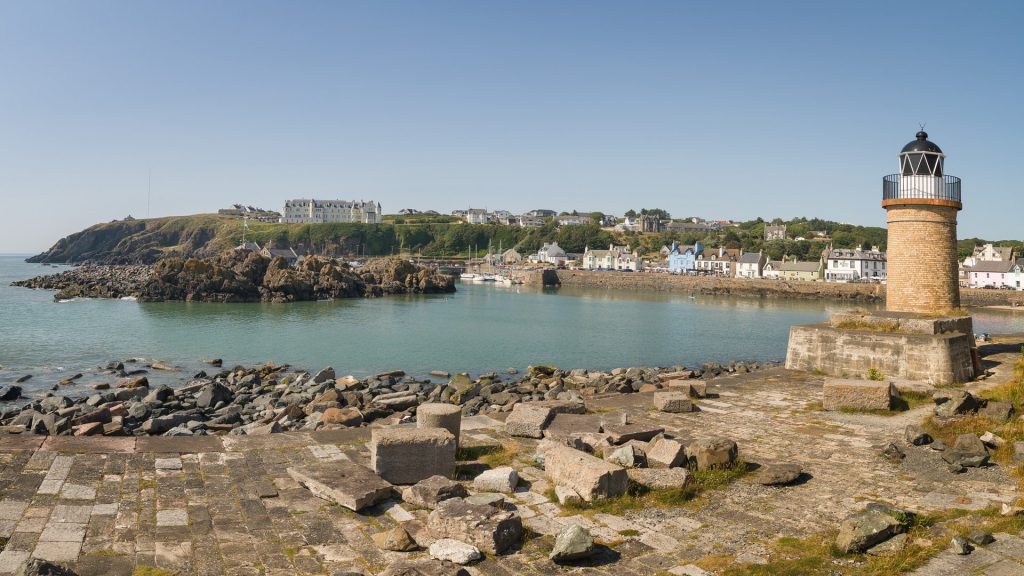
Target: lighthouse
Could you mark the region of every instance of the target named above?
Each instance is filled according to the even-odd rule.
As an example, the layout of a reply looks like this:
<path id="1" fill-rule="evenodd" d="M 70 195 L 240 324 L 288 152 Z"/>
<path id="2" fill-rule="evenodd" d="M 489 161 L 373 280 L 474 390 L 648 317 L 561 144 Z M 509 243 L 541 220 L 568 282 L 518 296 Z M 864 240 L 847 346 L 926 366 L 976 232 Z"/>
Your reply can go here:
<path id="1" fill-rule="evenodd" d="M 944 173 L 945 155 L 939 147 L 928 139 L 928 134 L 922 130 L 899 153 L 899 173 L 884 176 L 882 207 L 886 209 L 888 225 L 886 307 L 887 311 L 929 314 L 946 314 L 960 307 L 957 252 L 957 214 L 962 208 L 960 178 Z"/>

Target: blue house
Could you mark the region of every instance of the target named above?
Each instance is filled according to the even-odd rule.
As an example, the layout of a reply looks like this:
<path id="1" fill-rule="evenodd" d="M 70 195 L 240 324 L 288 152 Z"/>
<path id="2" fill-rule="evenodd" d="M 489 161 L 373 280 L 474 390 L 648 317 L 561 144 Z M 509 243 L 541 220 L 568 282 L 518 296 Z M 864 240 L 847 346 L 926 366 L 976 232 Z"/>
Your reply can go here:
<path id="1" fill-rule="evenodd" d="M 677 242 L 673 242 L 671 250 L 668 256 L 668 269 L 671 273 L 678 274 L 685 274 L 694 273 L 696 269 L 696 259 L 703 251 L 703 244 L 697 243 L 693 246 L 682 247 Z"/>

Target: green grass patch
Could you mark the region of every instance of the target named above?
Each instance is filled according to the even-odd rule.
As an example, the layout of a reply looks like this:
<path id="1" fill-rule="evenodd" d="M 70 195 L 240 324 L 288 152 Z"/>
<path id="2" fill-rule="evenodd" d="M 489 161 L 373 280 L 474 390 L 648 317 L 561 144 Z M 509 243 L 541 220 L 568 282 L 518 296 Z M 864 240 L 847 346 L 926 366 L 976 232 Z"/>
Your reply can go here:
<path id="1" fill-rule="evenodd" d="M 140 565 L 133 570 L 132 576 L 175 576 L 176 573 L 167 570 L 152 566 Z"/>
<path id="2" fill-rule="evenodd" d="M 563 509 L 572 513 L 603 513 L 620 516 L 630 511 L 652 508 L 677 508 L 687 506 L 707 492 L 723 489 L 749 472 L 749 467 L 744 461 L 738 461 L 733 467 L 691 472 L 691 480 L 685 487 L 677 488 L 650 490 L 631 482 L 626 494 L 618 497 L 585 502 L 569 503 L 563 505 Z M 553 500 L 557 502 L 553 489 L 545 493 Z"/>

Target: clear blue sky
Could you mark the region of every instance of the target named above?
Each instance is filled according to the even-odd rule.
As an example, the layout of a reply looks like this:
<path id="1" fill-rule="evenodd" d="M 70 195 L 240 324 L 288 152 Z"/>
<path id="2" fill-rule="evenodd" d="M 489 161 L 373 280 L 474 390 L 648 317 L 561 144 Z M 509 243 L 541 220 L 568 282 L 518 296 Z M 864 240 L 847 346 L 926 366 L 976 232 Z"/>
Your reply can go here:
<path id="1" fill-rule="evenodd" d="M 38 251 L 90 223 L 146 214 L 147 170 L 152 169 L 152 216 L 209 212 L 236 202 L 278 209 L 290 196 L 379 200 L 388 213 L 406 207 L 447 211 L 468 206 L 521 211 L 541 207 L 621 213 L 630 208 L 663 207 L 675 214 L 727 218 L 817 216 L 866 225 L 884 225 L 880 178 L 897 170 L 897 153 L 922 123 L 947 154 L 947 172 L 964 178 L 965 209 L 960 218 L 961 237 L 1023 238 L 1020 215 L 1024 84 L 1024 2 L 647 2 L 314 1 L 0 1 L 0 186 L 4 223 L 0 228 L 0 252 Z"/>

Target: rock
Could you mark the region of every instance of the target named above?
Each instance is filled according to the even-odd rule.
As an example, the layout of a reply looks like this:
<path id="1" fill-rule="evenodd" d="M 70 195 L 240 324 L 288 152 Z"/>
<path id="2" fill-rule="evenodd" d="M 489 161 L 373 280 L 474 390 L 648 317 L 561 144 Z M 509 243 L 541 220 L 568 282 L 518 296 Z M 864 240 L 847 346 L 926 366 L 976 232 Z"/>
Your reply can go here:
<path id="1" fill-rule="evenodd" d="M 320 421 L 325 424 L 339 425 L 350 427 L 357 427 L 361 425 L 363 421 L 363 416 L 358 409 L 351 407 L 343 408 L 328 408 L 320 415 Z"/>
<path id="2" fill-rule="evenodd" d="M 635 484 L 651 490 L 672 489 L 684 488 L 691 482 L 692 478 L 689 472 L 686 468 L 632 468 L 627 471 L 628 479 Z"/>
<path id="3" fill-rule="evenodd" d="M 680 413 L 691 412 L 693 408 L 688 389 L 686 392 L 666 391 L 655 392 L 653 396 L 653 403 L 656 410 L 669 413 Z"/>
<path id="4" fill-rule="evenodd" d="M 944 451 L 947 447 L 943 441 L 939 439 L 935 439 L 929 446 L 933 451 Z"/>
<path id="5" fill-rule="evenodd" d="M 250 427 L 246 429 L 246 435 L 266 435 L 279 433 L 283 430 L 279 422 L 275 421 L 268 424 Z"/>
<path id="6" fill-rule="evenodd" d="M 646 465 L 647 461 L 646 455 L 643 450 L 633 445 L 626 445 L 606 452 L 604 459 L 609 462 L 627 468 L 641 467 Z"/>
<path id="7" fill-rule="evenodd" d="M 919 426 L 915 425 L 906 425 L 904 432 L 904 437 L 907 443 L 916 446 L 926 445 L 932 442 L 932 437 Z"/>
<path id="8" fill-rule="evenodd" d="M 468 493 L 466 489 L 462 484 L 440 475 L 435 475 L 420 481 L 404 490 L 401 498 L 408 503 L 428 508 L 435 508 L 441 501 L 458 497 L 465 497 Z"/>
<path id="9" fill-rule="evenodd" d="M 27 566 L 24 567 L 24 572 L 18 573 L 23 576 L 77 576 L 77 573 L 66 567 L 52 562 L 38 559 L 32 559 Z"/>
<path id="10" fill-rule="evenodd" d="M 504 494 L 489 492 L 483 492 L 463 497 L 467 503 L 478 505 L 486 505 L 501 509 L 503 509 L 506 501 Z"/>
<path id="11" fill-rule="evenodd" d="M 164 433 L 177 426 L 186 423 L 190 418 L 190 416 L 180 413 L 169 414 L 169 415 L 152 418 L 142 423 L 141 430 L 152 435 L 156 435 Z"/>
<path id="12" fill-rule="evenodd" d="M 905 532 L 905 524 L 893 516 L 877 509 L 869 509 L 846 518 L 842 523 L 836 541 L 836 545 L 843 553 L 861 553 L 890 538 L 899 533 Z"/>
<path id="13" fill-rule="evenodd" d="M 475 397 L 478 393 L 480 389 L 480 385 L 472 380 L 467 374 L 461 373 L 454 376 L 449 382 L 448 387 L 451 391 L 450 400 L 455 403 L 461 404 Z"/>
<path id="14" fill-rule="evenodd" d="M 5 386 L 0 389 L 0 401 L 10 401 L 19 399 L 21 396 L 22 388 L 19 386 L 15 386 Z M 23 381 L 21 378 L 19 382 Z"/>
<path id="15" fill-rule="evenodd" d="M 383 550 L 402 552 L 407 552 L 416 550 L 418 546 L 405 529 L 401 525 L 397 525 L 390 530 L 372 535 L 371 538 L 377 547 Z"/>
<path id="16" fill-rule="evenodd" d="M 172 396 L 173 396 L 173 390 L 165 385 L 161 385 L 154 389 L 153 389 L 143 397 L 143 402 L 150 403 L 155 403 L 157 404 L 162 403 Z"/>
<path id="17" fill-rule="evenodd" d="M 461 565 L 465 565 L 482 558 L 480 550 L 473 546 L 450 538 L 443 538 L 436 541 L 429 546 L 429 553 L 431 557 L 442 561 L 446 561 Z"/>
<path id="18" fill-rule="evenodd" d="M 832 411 L 844 409 L 857 410 L 890 410 L 893 397 L 898 397 L 898 393 L 891 382 L 829 378 L 823 384 L 823 406 L 824 410 Z"/>
<path id="19" fill-rule="evenodd" d="M 969 555 L 973 550 L 973 546 L 965 539 L 959 536 L 954 536 L 951 541 L 950 549 L 957 555 Z"/>
<path id="20" fill-rule="evenodd" d="M 971 543 L 978 546 L 984 546 L 990 544 L 995 541 L 994 537 L 989 533 L 979 528 L 973 528 L 966 534 L 966 540 Z"/>
<path id="21" fill-rule="evenodd" d="M 608 435 L 612 444 L 616 445 L 620 445 L 632 440 L 647 441 L 664 432 L 664 428 L 646 424 L 608 424 L 604 426 L 604 433 Z"/>
<path id="22" fill-rule="evenodd" d="M 114 386 L 119 389 L 148 388 L 149 386 L 148 379 L 144 376 L 137 377 L 120 380 Z"/>
<path id="23" fill-rule="evenodd" d="M 433 370 L 428 373 L 432 376 L 439 378 L 450 378 L 450 373 L 446 371 L 440 370 Z"/>
<path id="24" fill-rule="evenodd" d="M 1024 441 L 1013 441 L 1013 459 L 1015 463 L 1024 462 Z"/>
<path id="25" fill-rule="evenodd" d="M 592 556 L 595 550 L 593 537 L 587 529 L 577 524 L 571 524 L 563 529 L 556 537 L 554 546 L 548 558 L 555 562 L 566 562 L 584 559 Z"/>
<path id="26" fill-rule="evenodd" d="M 365 467 L 351 462 L 343 461 L 338 463 L 306 467 L 289 467 L 287 472 L 291 478 L 308 489 L 316 496 L 357 512 L 389 498 L 393 492 L 392 486 Z"/>
<path id="27" fill-rule="evenodd" d="M 221 403 L 230 403 L 234 396 L 231 390 L 218 382 L 214 382 L 202 388 L 196 398 L 196 405 L 201 408 L 211 408 L 216 406 Z"/>
<path id="28" fill-rule="evenodd" d="M 953 447 L 943 452 L 942 459 L 951 465 L 956 465 L 964 467 L 979 467 L 983 466 L 988 462 L 989 456 L 984 444 L 975 434 L 961 434 L 957 438 Z"/>
<path id="29" fill-rule="evenodd" d="M 1014 506 L 1009 504 L 1003 503 L 1001 507 L 1000 515 L 1005 516 L 1015 516 L 1024 515 L 1024 507 Z"/>
<path id="30" fill-rule="evenodd" d="M 1006 444 L 1006 440 L 996 435 L 990 431 L 986 431 L 979 439 L 986 445 L 994 448 L 998 448 Z"/>
<path id="31" fill-rule="evenodd" d="M 977 399 L 968 392 L 960 390 L 943 391 L 933 394 L 933 399 L 937 405 L 934 410 L 936 415 L 942 417 L 947 418 L 976 411 L 979 406 Z"/>
<path id="32" fill-rule="evenodd" d="M 26 374 L 16 379 L 15 381 L 17 384 L 21 384 L 26 382 L 32 379 L 34 375 L 28 374 Z"/>
<path id="33" fill-rule="evenodd" d="M 216 359 L 210 359 L 203 361 L 213 367 L 221 367 L 223 364 L 223 360 L 219 358 L 214 358 Z"/>
<path id="34" fill-rule="evenodd" d="M 656 438 L 651 444 L 646 456 L 647 465 L 653 468 L 672 468 L 684 465 L 686 461 L 685 447 L 678 441 L 674 439 L 662 438 Z"/>
<path id="35" fill-rule="evenodd" d="M 979 411 L 981 415 L 996 423 L 1004 423 L 1010 420 L 1014 414 L 1014 410 L 1013 406 L 1010 402 L 989 400 L 984 407 Z"/>
<path id="36" fill-rule="evenodd" d="M 505 466 L 484 471 L 474 479 L 473 486 L 475 490 L 486 492 L 513 493 L 518 483 L 518 474 L 513 468 Z"/>
<path id="37" fill-rule="evenodd" d="M 894 443 L 890 442 L 883 449 L 881 453 L 883 457 L 894 463 L 899 463 L 905 458 L 905 454 L 901 448 Z"/>
<path id="38" fill-rule="evenodd" d="M 91 422 L 80 425 L 73 428 L 74 429 L 73 436 L 89 436 L 104 433 L 104 424 L 100 422 Z"/>
<path id="39" fill-rule="evenodd" d="M 910 537 L 905 533 L 901 533 L 866 550 L 866 554 L 872 556 L 887 556 L 897 554 L 901 552 L 905 547 Z"/>
<path id="40" fill-rule="evenodd" d="M 583 500 L 577 492 L 571 488 L 564 486 L 556 485 L 554 489 L 557 500 L 562 505 L 583 503 Z"/>
<path id="41" fill-rule="evenodd" d="M 564 445 L 553 445 L 545 451 L 545 475 L 556 485 L 561 485 L 573 489 L 586 501 L 623 495 L 628 487 L 628 476 L 625 469 Z"/>
<path id="42" fill-rule="evenodd" d="M 454 477 L 456 464 L 456 446 L 454 436 L 446 430 L 438 428 L 415 429 L 409 428 L 374 428 L 371 434 L 370 448 L 371 468 L 384 479 L 394 484 L 414 484 L 430 476 L 439 475 L 450 478 Z"/>
<path id="43" fill-rule="evenodd" d="M 691 466 L 699 470 L 705 470 L 716 468 L 730 467 L 735 464 L 738 454 L 738 448 L 735 442 L 725 438 L 715 437 L 692 442 L 686 449 L 686 453 Z"/>
<path id="44" fill-rule="evenodd" d="M 471 543 L 483 551 L 492 554 L 500 554 L 519 542 L 522 531 L 521 518 L 513 513 L 497 509 L 491 506 L 471 504 L 460 498 L 453 498 L 441 502 L 429 516 L 427 522 L 427 528 L 431 536 L 438 538 L 452 538 Z"/>
<path id="45" fill-rule="evenodd" d="M 326 382 L 336 380 L 336 375 L 334 369 L 331 367 L 327 367 L 318 372 L 317 374 L 312 377 L 311 382 L 315 384 L 321 384 Z"/>
<path id="46" fill-rule="evenodd" d="M 166 371 L 179 371 L 178 368 L 168 364 L 158 361 L 154 361 L 150 367 L 155 370 Z"/>
<path id="47" fill-rule="evenodd" d="M 797 481 L 802 474 L 802 469 L 799 464 L 791 463 L 778 463 L 774 464 L 767 464 L 762 467 L 757 476 L 757 482 L 762 485 L 767 486 L 782 486 L 791 484 Z"/>
<path id="48" fill-rule="evenodd" d="M 544 406 L 539 406 L 534 403 L 521 403 L 515 405 L 511 413 L 505 421 L 505 430 L 509 435 L 514 436 L 533 438 L 543 438 L 545 428 L 555 414 L 553 410 Z"/>

